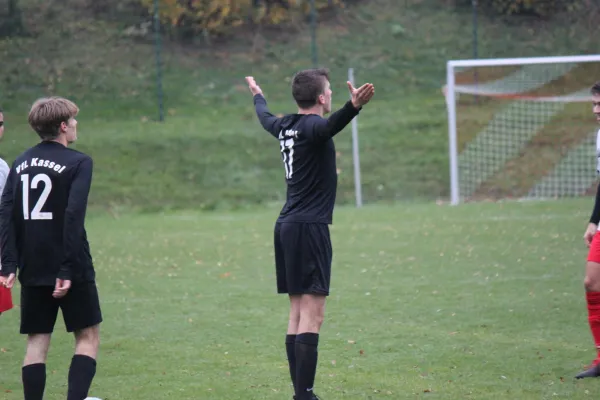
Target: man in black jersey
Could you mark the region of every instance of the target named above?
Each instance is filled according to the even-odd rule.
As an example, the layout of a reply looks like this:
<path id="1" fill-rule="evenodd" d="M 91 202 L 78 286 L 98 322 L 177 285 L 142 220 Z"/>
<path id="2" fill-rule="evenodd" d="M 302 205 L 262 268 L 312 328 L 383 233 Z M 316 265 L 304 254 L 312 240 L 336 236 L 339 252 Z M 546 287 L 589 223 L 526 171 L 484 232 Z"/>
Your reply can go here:
<path id="1" fill-rule="evenodd" d="M 277 290 L 290 296 L 290 311 L 288 329 L 285 343 L 292 382 L 297 400 L 319 399 L 313 391 L 317 362 L 319 334 L 324 315 L 325 299 L 329 295 L 332 255 L 329 227 L 332 221 L 337 185 L 336 154 L 332 138 L 344 128 L 374 96 L 374 86 L 368 83 L 357 89 L 347 82 L 352 99 L 327 119 L 322 117 L 331 111 L 331 91 L 328 73 L 326 69 L 311 69 L 298 72 L 292 81 L 292 95 L 299 109 L 297 113 L 278 118 L 270 113 L 261 89 L 252 77 L 246 77 L 254 102 L 257 115 L 264 129 L 278 140 L 285 173 L 287 188 L 286 202 L 275 225 L 274 238 Z"/>
<path id="2" fill-rule="evenodd" d="M 59 308 L 62 312 L 67 331 L 75 334 L 75 353 L 72 359 L 68 376 L 68 400 L 82 400 L 86 398 L 96 371 L 96 360 L 99 342 L 99 325 L 102 319 L 92 259 L 84 225 L 88 196 L 91 184 L 93 163 L 91 157 L 66 147 L 77 139 L 77 122 L 75 118 L 79 110 L 75 104 L 64 98 L 52 97 L 40 99 L 33 104 L 29 114 L 29 124 L 41 139 L 40 143 L 18 156 L 12 165 L 1 199 L 0 210 L 0 236 L 1 260 L 0 283 L 11 288 L 17 275 L 21 286 L 21 333 L 28 335 L 27 346 L 22 372 L 25 400 L 41 400 L 45 389 L 46 373 L 46 359 Z"/>

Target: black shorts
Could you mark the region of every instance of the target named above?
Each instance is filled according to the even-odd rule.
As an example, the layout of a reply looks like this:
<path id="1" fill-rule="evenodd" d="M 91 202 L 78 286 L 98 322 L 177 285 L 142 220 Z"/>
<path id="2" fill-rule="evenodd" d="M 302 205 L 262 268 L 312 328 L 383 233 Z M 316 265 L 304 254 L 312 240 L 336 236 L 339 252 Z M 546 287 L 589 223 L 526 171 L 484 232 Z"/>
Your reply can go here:
<path id="1" fill-rule="evenodd" d="M 45 286 L 22 286 L 21 291 L 21 320 L 20 333 L 25 334 L 48 334 L 53 332 L 57 317 L 59 308 L 61 309 L 67 332 L 73 332 L 99 324 L 102 320 L 102 316 L 97 288 L 95 282 L 74 283 L 63 298 L 57 299 L 52 296 L 55 287 Z"/>
<path id="2" fill-rule="evenodd" d="M 286 293 L 290 295 L 311 294 L 329 295 L 332 258 L 332 249 L 328 224 L 316 223 L 277 222 L 275 226 L 274 233 L 274 242 L 277 288 L 278 293 Z"/>

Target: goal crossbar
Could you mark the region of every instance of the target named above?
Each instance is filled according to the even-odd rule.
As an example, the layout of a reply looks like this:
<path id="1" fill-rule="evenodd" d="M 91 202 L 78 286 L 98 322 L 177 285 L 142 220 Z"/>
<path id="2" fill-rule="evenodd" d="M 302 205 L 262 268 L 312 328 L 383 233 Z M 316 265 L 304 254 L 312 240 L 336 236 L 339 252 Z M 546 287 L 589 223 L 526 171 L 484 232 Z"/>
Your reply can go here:
<path id="1" fill-rule="evenodd" d="M 579 56 L 558 56 L 546 57 L 512 58 L 482 59 L 473 59 L 451 60 L 447 62 L 447 68 L 468 67 L 482 67 L 507 66 L 541 64 L 551 64 L 568 62 L 573 63 L 596 62 L 600 61 L 600 55 L 581 55 Z"/>
<path id="2" fill-rule="evenodd" d="M 535 85 L 527 87 L 521 87 L 516 91 L 504 85 L 498 92 L 494 86 L 488 91 L 484 84 L 462 85 L 456 83 L 456 73 L 470 68 L 487 67 L 527 66 L 549 64 L 567 64 L 600 63 L 600 54 L 592 55 L 561 56 L 484 59 L 463 59 L 447 61 L 447 71 L 446 84 L 443 89 L 446 101 L 448 116 L 448 125 L 450 173 L 450 204 L 455 205 L 461 202 L 461 196 L 459 182 L 459 158 L 457 141 L 457 99 L 459 94 L 469 94 L 516 101 L 529 101 L 549 103 L 563 103 L 588 101 L 591 97 L 586 88 L 580 88 L 576 91 L 556 94 L 540 94 L 529 92 L 537 86 L 538 80 L 529 81 Z M 558 77 L 544 77 L 551 82 Z M 546 84 L 540 81 L 540 85 Z"/>

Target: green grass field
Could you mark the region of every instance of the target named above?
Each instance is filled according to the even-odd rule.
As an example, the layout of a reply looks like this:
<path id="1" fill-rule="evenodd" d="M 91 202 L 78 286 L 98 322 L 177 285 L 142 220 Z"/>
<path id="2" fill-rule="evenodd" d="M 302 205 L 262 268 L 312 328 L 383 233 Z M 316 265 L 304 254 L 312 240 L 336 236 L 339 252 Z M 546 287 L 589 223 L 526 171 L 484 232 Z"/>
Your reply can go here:
<path id="1" fill-rule="evenodd" d="M 337 208 L 332 233 L 334 249 L 333 287 L 322 332 L 316 390 L 325 399 L 425 398 L 446 399 L 588 399 L 599 389 L 597 381 L 574 381 L 571 376 L 594 357 L 582 286 L 586 249 L 581 239 L 591 204 L 586 199 L 573 201 L 469 204 L 456 207 L 425 205 L 370 206 L 359 210 L 343 207 Z M 93 215 L 87 223 L 105 315 L 98 371 L 91 394 L 106 399 L 291 399 L 283 344 L 287 317 L 287 299 L 275 294 L 271 232 L 278 208 L 229 212 L 180 212 L 129 215 L 112 219 Z M 18 308 L 0 317 L 0 399 L 13 400 L 23 398 L 19 379 L 25 339 L 18 335 Z M 73 346 L 60 317 L 48 361 L 47 400 L 64 398 L 67 371 Z"/>

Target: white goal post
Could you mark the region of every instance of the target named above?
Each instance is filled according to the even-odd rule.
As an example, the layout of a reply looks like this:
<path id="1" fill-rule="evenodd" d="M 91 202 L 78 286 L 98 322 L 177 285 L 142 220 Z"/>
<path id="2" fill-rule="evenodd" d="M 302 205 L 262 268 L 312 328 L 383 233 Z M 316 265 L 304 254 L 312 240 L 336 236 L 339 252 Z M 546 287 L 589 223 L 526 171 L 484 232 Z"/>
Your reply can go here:
<path id="1" fill-rule="evenodd" d="M 454 205 L 467 201 L 508 198 L 530 198 L 535 199 L 580 196 L 588 194 L 596 179 L 596 134 L 599 128 L 591 110 L 591 86 L 600 79 L 600 55 L 464 60 L 447 61 L 447 82 L 443 89 L 446 101 L 448 118 L 450 176 L 450 203 Z"/>

